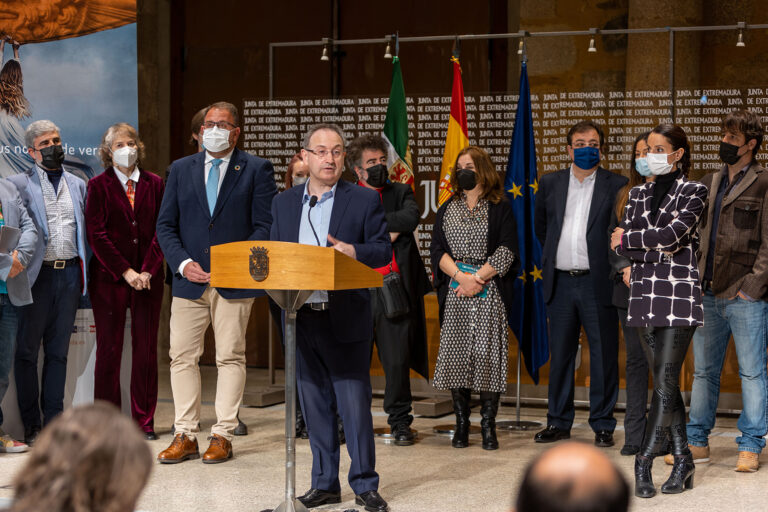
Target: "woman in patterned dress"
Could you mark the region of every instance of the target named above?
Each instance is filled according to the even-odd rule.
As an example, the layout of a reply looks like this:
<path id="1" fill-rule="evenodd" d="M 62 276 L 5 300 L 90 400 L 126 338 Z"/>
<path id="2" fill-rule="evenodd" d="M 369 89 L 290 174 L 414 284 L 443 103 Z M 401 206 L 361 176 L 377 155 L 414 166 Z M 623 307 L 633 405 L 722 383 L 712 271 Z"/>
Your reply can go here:
<path id="1" fill-rule="evenodd" d="M 650 475 L 653 458 L 664 453 L 669 438 L 674 461 L 672 473 L 661 489 L 663 493 L 678 493 L 692 487 L 695 467 L 688 447 L 685 422 L 685 409 L 679 386 L 680 371 L 695 328 L 703 323 L 702 299 L 696 256 L 698 241 L 696 229 L 705 204 L 708 189 L 702 184 L 687 180 L 690 163 L 690 149 L 685 132 L 677 125 L 661 124 L 649 134 L 647 162 L 656 180 L 631 189 L 622 223 L 612 234 L 611 249 L 633 261 L 630 279 L 630 294 L 627 325 L 638 328 L 640 336 L 646 345 L 653 373 L 654 389 L 644 440 L 635 461 L 635 496 L 649 498 L 657 494 Z"/>
<path id="2" fill-rule="evenodd" d="M 441 334 L 434 383 L 438 389 L 451 389 L 456 422 L 452 445 L 458 449 L 468 446 L 470 392 L 480 392 L 483 448 L 489 450 L 498 449 L 495 426 L 500 393 L 506 390 L 508 337 L 507 330 L 507 308 L 511 306 L 517 260 L 516 224 L 509 203 L 505 200 L 501 180 L 488 154 L 479 147 L 469 146 L 460 152 L 451 173 L 450 184 L 454 194 L 437 212 L 431 246 L 431 259 L 440 310 Z"/>

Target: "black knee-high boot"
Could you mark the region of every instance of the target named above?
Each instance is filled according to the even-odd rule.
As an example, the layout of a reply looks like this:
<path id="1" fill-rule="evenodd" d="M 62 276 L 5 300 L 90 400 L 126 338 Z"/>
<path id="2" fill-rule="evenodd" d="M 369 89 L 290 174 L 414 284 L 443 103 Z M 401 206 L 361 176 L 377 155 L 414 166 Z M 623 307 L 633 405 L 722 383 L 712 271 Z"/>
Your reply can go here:
<path id="1" fill-rule="evenodd" d="M 470 423 L 470 409 L 469 404 L 471 391 L 467 388 L 459 388 L 455 389 L 451 389 L 454 410 L 456 417 L 456 425 L 451 445 L 455 448 L 463 448 L 468 446 L 468 439 Z"/>
<path id="2" fill-rule="evenodd" d="M 486 450 L 494 450 L 498 449 L 498 442 L 496 434 L 496 427 L 495 420 L 498 410 L 500 393 L 496 392 L 480 392 L 481 406 L 481 414 L 482 418 L 481 422 L 482 434 L 482 448 Z"/>

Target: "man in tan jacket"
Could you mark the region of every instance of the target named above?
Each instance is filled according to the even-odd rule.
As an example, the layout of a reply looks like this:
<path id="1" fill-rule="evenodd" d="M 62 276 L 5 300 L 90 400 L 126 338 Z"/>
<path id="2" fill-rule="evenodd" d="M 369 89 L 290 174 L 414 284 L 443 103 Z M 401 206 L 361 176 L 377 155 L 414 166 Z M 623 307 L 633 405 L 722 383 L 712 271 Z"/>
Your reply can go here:
<path id="1" fill-rule="evenodd" d="M 698 228 L 701 242 L 698 264 L 703 287 L 704 326 L 697 330 L 694 337 L 694 354 L 695 368 L 687 433 L 692 454 L 697 463 L 709 462 L 708 437 L 714 425 L 720 387 L 720 378 L 729 337 L 733 335 L 742 384 L 743 409 L 737 424 L 742 436 L 736 438 L 739 451 L 736 472 L 755 472 L 759 467 L 758 457 L 765 444 L 764 437 L 768 431 L 767 404 L 768 375 L 766 371 L 766 352 L 768 296 L 768 174 L 755 158 L 763 138 L 763 128 L 757 114 L 744 110 L 736 110 L 727 115 L 722 122 L 722 141 L 720 147 L 720 158 L 725 163 L 719 171 L 707 175 L 701 180 L 708 188 L 708 204 Z"/>

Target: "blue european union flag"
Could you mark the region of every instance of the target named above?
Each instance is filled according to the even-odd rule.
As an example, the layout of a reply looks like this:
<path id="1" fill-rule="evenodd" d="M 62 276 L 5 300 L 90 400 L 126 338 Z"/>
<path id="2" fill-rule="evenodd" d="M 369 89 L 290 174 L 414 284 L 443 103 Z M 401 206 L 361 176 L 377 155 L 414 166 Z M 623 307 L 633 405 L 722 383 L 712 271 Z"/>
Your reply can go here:
<path id="1" fill-rule="evenodd" d="M 539 368 L 547 362 L 549 354 L 546 313 L 542 287 L 542 248 L 534 232 L 534 203 L 538 187 L 534 130 L 531 109 L 531 99 L 527 71 L 527 65 L 524 60 L 521 68 L 519 96 L 505 179 L 505 190 L 513 210 L 517 223 L 520 264 L 520 272 L 515 282 L 514 302 L 511 315 L 508 321 L 523 354 L 526 369 L 537 385 L 539 378 Z"/>

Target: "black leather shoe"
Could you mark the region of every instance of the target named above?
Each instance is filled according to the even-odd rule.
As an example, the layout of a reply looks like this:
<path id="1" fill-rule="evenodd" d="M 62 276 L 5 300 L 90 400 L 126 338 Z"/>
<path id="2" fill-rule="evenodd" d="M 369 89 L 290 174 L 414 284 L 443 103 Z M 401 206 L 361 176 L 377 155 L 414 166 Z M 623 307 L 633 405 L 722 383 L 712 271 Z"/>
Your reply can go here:
<path id="1" fill-rule="evenodd" d="M 625 444 L 620 450 L 620 454 L 624 456 L 628 456 L 635 455 L 639 453 L 639 446 L 629 444 Z"/>
<path id="2" fill-rule="evenodd" d="M 410 428 L 408 424 L 404 423 L 399 423 L 391 427 L 391 433 L 394 440 L 394 444 L 398 446 L 406 446 L 413 445 L 414 443 L 415 436 L 413 432 Z"/>
<path id="3" fill-rule="evenodd" d="M 327 504 L 335 504 L 341 502 L 341 496 L 340 491 L 333 492 L 312 488 L 303 495 L 297 498 L 305 507 L 310 508 L 321 506 Z"/>
<path id="4" fill-rule="evenodd" d="M 614 445 L 613 435 L 612 432 L 605 430 L 600 430 L 595 435 L 595 445 L 599 447 L 610 447 Z"/>
<path id="5" fill-rule="evenodd" d="M 40 427 L 34 427 L 28 430 L 25 430 L 24 443 L 31 447 L 33 446 L 40 432 Z"/>
<path id="6" fill-rule="evenodd" d="M 661 492 L 665 494 L 675 494 L 683 492 L 684 489 L 693 489 L 693 479 L 695 471 L 695 464 L 694 464 L 692 455 L 689 451 L 686 455 L 674 455 L 674 463 L 673 468 L 668 480 L 661 486 Z"/>
<path id="7" fill-rule="evenodd" d="M 549 443 L 564 439 L 570 439 L 570 431 L 561 429 L 552 425 L 548 425 L 545 429 L 537 433 L 534 437 L 534 441 L 538 443 Z"/>
<path id="8" fill-rule="evenodd" d="M 373 512 L 388 512 L 388 504 L 375 490 L 371 490 L 356 496 L 355 501 L 357 505 L 363 505 L 366 511 Z"/>
<path id="9" fill-rule="evenodd" d="M 158 440 L 158 437 L 156 433 L 152 430 L 151 431 L 145 432 L 144 433 L 145 439 L 151 441 Z"/>
<path id="10" fill-rule="evenodd" d="M 235 428 L 233 432 L 234 436 L 244 436 L 248 435 L 248 429 L 247 425 L 242 422 L 239 418 L 239 415 L 238 417 L 238 424 Z"/>

